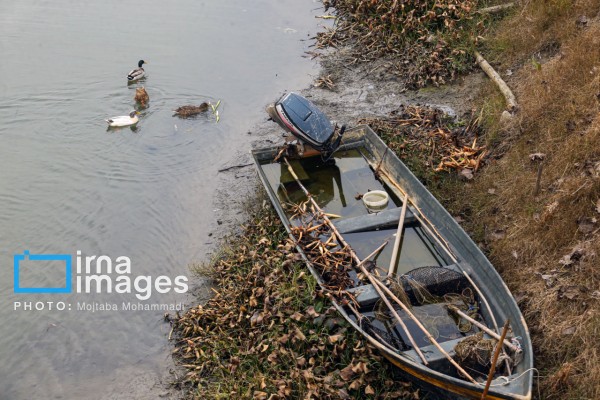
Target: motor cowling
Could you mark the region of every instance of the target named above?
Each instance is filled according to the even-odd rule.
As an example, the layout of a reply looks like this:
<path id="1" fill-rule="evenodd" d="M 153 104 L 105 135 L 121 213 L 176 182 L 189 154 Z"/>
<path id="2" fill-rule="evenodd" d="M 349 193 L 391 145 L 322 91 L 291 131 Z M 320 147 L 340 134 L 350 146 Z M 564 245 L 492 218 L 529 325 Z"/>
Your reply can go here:
<path id="1" fill-rule="evenodd" d="M 272 104 L 267 107 L 267 112 L 271 118 L 281 126 L 285 130 L 304 143 L 309 145 L 316 150 L 325 156 L 331 155 L 340 144 L 342 130 L 335 141 L 332 141 L 335 133 L 335 127 L 323 112 L 320 111 L 314 104 L 304 97 L 292 92 L 290 92 L 281 97 L 276 103 Z"/>

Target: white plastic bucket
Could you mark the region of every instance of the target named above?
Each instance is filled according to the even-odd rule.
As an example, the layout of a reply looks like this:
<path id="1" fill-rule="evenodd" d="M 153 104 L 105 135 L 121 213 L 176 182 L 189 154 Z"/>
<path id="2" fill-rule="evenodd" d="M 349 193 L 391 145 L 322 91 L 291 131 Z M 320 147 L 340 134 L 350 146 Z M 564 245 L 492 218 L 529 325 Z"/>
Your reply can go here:
<path id="1" fill-rule="evenodd" d="M 378 212 L 383 210 L 387 207 L 389 200 L 389 196 L 386 191 L 378 190 L 374 190 L 368 192 L 363 195 L 362 200 L 369 212 L 373 213 L 374 212 Z"/>

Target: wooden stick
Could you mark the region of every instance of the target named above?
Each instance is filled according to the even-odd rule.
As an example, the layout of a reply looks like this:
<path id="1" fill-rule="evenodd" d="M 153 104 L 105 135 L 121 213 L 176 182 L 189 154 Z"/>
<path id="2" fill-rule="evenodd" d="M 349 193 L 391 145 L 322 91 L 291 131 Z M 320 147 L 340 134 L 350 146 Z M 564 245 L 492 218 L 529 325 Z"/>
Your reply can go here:
<path id="1" fill-rule="evenodd" d="M 335 234 L 340 244 L 346 248 L 348 248 L 353 258 L 357 263 L 362 272 L 368 277 L 372 285 L 391 312 L 405 331 L 415 350 L 422 359 L 424 364 L 427 365 L 428 363 L 425 357 L 415 343 L 414 340 L 408 331 L 405 325 L 389 301 L 378 288 L 377 284 L 374 282 L 377 282 L 368 271 L 364 268 L 363 263 L 370 257 L 375 254 L 380 250 L 379 248 L 368 257 L 361 261 L 345 240 L 343 238 L 333 223 L 329 219 L 321 208 L 313 198 L 308 191 L 300 181 L 286 157 L 283 158 L 287 166 L 288 170 L 299 186 L 314 206 L 320 213 L 325 222 Z"/>
<path id="2" fill-rule="evenodd" d="M 497 85 L 499 89 L 504 96 L 507 102 L 507 107 L 509 111 L 513 111 L 517 108 L 517 104 L 516 99 L 513 93 L 500 76 L 482 56 L 478 51 L 475 51 L 476 60 L 479 65 L 493 82 Z"/>
<path id="3" fill-rule="evenodd" d="M 511 3 L 502 4 L 481 9 L 477 10 L 476 13 L 483 14 L 490 14 L 499 12 L 513 7 L 516 4 L 513 2 L 509 2 Z"/>
<path id="4" fill-rule="evenodd" d="M 388 275 L 395 275 L 397 272 L 397 266 L 396 264 L 399 257 L 402 236 L 408 201 L 408 197 L 406 194 L 403 203 L 401 213 L 397 229 L 395 242 L 394 243 L 393 252 L 391 257 L 390 264 L 388 270 Z"/>
<path id="5" fill-rule="evenodd" d="M 364 265 L 364 263 L 381 251 L 388 243 L 388 240 L 387 240 L 383 243 L 371 253 L 361 261 L 358 263 L 357 268 Z"/>
<path id="6" fill-rule="evenodd" d="M 495 351 L 493 356 L 489 374 L 488 375 L 485 387 L 480 400 L 485 400 L 495 372 L 497 360 L 502 348 L 502 343 L 508 331 L 510 320 L 507 319 L 504 325 L 502 333 L 499 341 L 496 346 Z"/>
<path id="7" fill-rule="evenodd" d="M 537 174 L 536 184 L 534 192 L 534 196 L 537 196 L 539 193 L 541 185 L 541 181 L 543 166 L 543 160 L 539 162 Z"/>
<path id="8" fill-rule="evenodd" d="M 472 318 L 468 315 L 456 307 L 452 305 L 448 305 L 448 309 L 454 312 L 466 320 L 479 328 L 489 335 L 498 340 L 502 337 L 484 325 Z M 503 344 L 510 348 L 513 351 L 518 352 L 522 350 L 519 347 L 514 345 L 514 344 L 507 340 L 503 340 Z"/>
<path id="9" fill-rule="evenodd" d="M 402 301 L 397 298 L 381 281 L 375 280 L 376 283 L 402 308 L 422 331 L 433 345 L 438 349 L 459 372 L 473 383 L 476 384 L 478 383 L 443 349 L 435 339 L 420 322 Z"/>

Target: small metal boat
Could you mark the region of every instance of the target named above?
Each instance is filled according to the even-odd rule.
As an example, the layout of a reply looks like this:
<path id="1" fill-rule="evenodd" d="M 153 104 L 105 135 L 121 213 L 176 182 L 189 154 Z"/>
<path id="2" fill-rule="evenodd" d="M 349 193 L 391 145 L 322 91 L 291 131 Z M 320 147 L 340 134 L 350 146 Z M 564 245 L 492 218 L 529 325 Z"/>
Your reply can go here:
<path id="1" fill-rule="evenodd" d="M 530 399 L 533 379 L 533 354 L 527 326 L 511 293 L 487 258 L 453 218 L 399 159 L 367 125 L 346 131 L 342 140 L 334 138 L 334 127 L 329 130 L 322 141 L 307 142 L 317 152 L 297 151 L 298 143 L 289 140 L 285 146 L 253 150 L 252 154 L 261 180 L 273 205 L 311 272 L 343 317 L 405 375 L 442 397 L 504 399 Z M 387 203 L 375 210 L 367 208 L 360 195 L 377 190 L 388 194 Z M 301 104 L 303 122 L 316 115 L 321 126 L 327 126 L 324 115 L 311 103 L 307 101 Z M 300 134 L 289 126 L 285 129 L 301 141 L 307 130 Z M 286 125 L 294 123 L 293 117 Z"/>

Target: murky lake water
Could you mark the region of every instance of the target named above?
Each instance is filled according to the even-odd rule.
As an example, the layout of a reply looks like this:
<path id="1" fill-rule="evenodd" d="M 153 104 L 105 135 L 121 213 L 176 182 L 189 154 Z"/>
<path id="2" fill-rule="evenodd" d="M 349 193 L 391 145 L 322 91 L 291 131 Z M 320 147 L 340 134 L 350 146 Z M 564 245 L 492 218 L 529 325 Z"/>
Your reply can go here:
<path id="1" fill-rule="evenodd" d="M 221 183 L 218 169 L 235 163 L 236 154 L 249 149 L 248 129 L 264 117 L 264 105 L 286 90 L 298 90 L 308 85 L 317 71 L 313 62 L 301 57 L 318 28 L 319 3 L 310 0 L 228 1 L 107 1 L 97 2 L 0 0 L 0 261 L 0 399 L 63 398 L 155 398 L 157 393 L 136 389 L 163 375 L 169 360 L 168 325 L 161 320 L 161 311 L 76 311 L 77 303 L 138 303 L 133 294 L 13 294 L 13 255 L 27 250 L 37 254 L 106 255 L 113 259 L 126 255 L 131 261 L 131 276 L 190 275 L 187 264 L 205 260 L 210 248 L 208 233 L 216 228 L 214 193 Z M 151 99 L 135 131 L 128 128 L 107 131 L 104 119 L 133 110 L 136 84 L 128 86 L 125 76 L 143 57 L 148 77 L 143 83 Z M 197 104 L 203 100 L 221 101 L 219 124 L 211 114 L 187 121 L 172 117 L 172 110 L 183 104 Z M 14 311 L 15 302 L 62 301 L 73 306 L 73 310 Z M 150 303 L 173 303 L 189 301 L 188 295 L 170 292 L 163 295 L 153 292 Z M 44 269 L 33 270 L 33 280 L 41 285 L 53 279 Z"/>

